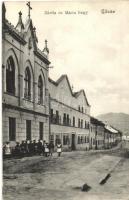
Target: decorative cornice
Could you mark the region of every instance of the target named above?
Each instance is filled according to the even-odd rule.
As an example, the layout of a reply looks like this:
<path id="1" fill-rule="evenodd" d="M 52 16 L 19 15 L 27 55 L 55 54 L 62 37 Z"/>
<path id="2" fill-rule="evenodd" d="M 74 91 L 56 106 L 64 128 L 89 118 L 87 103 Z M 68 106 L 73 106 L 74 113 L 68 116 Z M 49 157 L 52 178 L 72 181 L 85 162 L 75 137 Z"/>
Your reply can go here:
<path id="1" fill-rule="evenodd" d="M 24 35 L 17 30 L 16 29 L 13 25 L 6 20 L 4 23 L 5 23 L 4 26 L 4 33 L 8 32 L 8 33 L 12 35 L 12 37 L 13 37 L 22 44 L 25 45 L 27 43 L 24 39 Z"/>
<path id="2" fill-rule="evenodd" d="M 44 116 L 45 117 L 49 117 L 49 115 L 47 114 L 42 113 L 34 111 L 35 110 L 30 110 L 20 107 L 8 104 L 4 103 L 2 103 L 3 108 L 14 109 L 15 110 L 24 112 L 36 115 Z"/>
<path id="3" fill-rule="evenodd" d="M 89 128 L 84 128 L 83 126 L 83 128 L 75 126 L 70 125 L 72 126 L 68 125 L 60 124 L 56 124 L 51 122 L 51 125 L 55 126 L 54 125 L 58 126 L 62 126 L 67 127 L 78 129 L 87 131 L 89 135 Z M 80 132 L 80 134 L 81 134 L 81 133 Z"/>
<path id="4" fill-rule="evenodd" d="M 34 54 L 38 57 L 44 62 L 48 65 L 51 63 L 47 58 L 45 54 L 42 53 L 44 52 L 41 52 L 37 47 L 37 50 L 34 50 Z"/>

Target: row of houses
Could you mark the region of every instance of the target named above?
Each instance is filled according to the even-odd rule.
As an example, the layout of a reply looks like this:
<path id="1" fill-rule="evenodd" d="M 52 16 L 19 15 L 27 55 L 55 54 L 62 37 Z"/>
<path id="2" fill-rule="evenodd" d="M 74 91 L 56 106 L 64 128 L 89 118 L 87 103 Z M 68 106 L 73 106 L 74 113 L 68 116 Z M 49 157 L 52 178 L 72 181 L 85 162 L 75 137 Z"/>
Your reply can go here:
<path id="1" fill-rule="evenodd" d="M 11 145 L 15 145 L 16 141 L 20 142 L 23 140 L 38 140 L 53 141 L 55 145 L 59 142 L 61 142 L 64 150 L 75 150 L 80 149 L 84 150 L 95 149 L 109 148 L 118 143 L 121 139 L 121 133 L 112 127 L 90 116 L 90 109 L 91 107 L 88 101 L 84 90 L 74 92 L 71 86 L 67 75 L 62 75 L 56 82 L 49 77 L 49 68 L 50 64 L 49 57 L 49 50 L 47 44 L 47 40 L 45 40 L 45 45 L 41 51 L 38 47 L 38 41 L 36 33 L 36 29 L 33 24 L 30 14 L 30 9 L 29 11 L 27 19 L 24 24 L 22 20 L 22 14 L 20 11 L 16 26 L 13 26 L 6 18 L 6 11 L 5 4 L 3 4 L 2 9 L 2 107 L 3 111 L 2 116 L 2 122 L 3 142 L 10 141 Z"/>

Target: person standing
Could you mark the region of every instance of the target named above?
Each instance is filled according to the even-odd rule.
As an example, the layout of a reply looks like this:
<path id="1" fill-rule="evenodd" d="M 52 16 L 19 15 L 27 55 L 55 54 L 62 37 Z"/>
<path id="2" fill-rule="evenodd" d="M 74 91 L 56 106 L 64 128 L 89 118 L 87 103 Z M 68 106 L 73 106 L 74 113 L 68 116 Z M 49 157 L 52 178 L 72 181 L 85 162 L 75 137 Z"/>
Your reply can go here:
<path id="1" fill-rule="evenodd" d="M 43 157 L 44 155 L 45 157 L 45 149 L 46 141 L 44 139 L 42 146 Z"/>
<path id="2" fill-rule="evenodd" d="M 18 142 L 17 142 L 14 150 L 14 154 L 16 157 L 20 157 L 21 153 L 20 143 Z"/>
<path id="3" fill-rule="evenodd" d="M 39 156 L 40 155 L 42 155 L 42 143 L 40 139 L 37 144 L 37 148 Z"/>
<path id="4" fill-rule="evenodd" d="M 33 145 L 32 141 L 30 141 L 29 145 L 28 143 L 29 155 L 32 156 L 34 152 Z"/>
<path id="5" fill-rule="evenodd" d="M 21 155 L 22 156 L 24 156 L 26 152 L 25 147 L 26 145 L 24 140 L 23 140 L 20 145 Z"/>
<path id="6" fill-rule="evenodd" d="M 51 157 L 54 151 L 54 145 L 52 140 L 49 144 L 49 150 Z"/>
<path id="7" fill-rule="evenodd" d="M 11 156 L 11 150 L 9 142 L 6 142 L 6 143 L 3 148 L 4 150 L 4 155 L 7 159 L 8 158 Z"/>
<path id="8" fill-rule="evenodd" d="M 57 144 L 57 149 L 58 157 L 60 157 L 62 152 L 62 144 L 60 143 Z"/>
<path id="9" fill-rule="evenodd" d="M 47 157 L 49 154 L 49 147 L 48 143 L 45 143 L 44 146 L 45 156 Z"/>

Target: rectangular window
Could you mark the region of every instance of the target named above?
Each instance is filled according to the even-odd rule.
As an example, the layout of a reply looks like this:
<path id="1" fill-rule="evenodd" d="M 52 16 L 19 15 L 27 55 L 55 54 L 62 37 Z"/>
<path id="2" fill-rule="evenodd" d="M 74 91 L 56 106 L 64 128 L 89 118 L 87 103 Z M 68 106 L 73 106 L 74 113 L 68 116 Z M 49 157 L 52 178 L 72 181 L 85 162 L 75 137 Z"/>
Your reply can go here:
<path id="1" fill-rule="evenodd" d="M 89 129 L 90 127 L 90 126 L 89 122 L 86 122 L 86 129 Z"/>
<path id="2" fill-rule="evenodd" d="M 63 124 L 66 125 L 66 113 L 64 113 L 63 120 Z"/>
<path id="3" fill-rule="evenodd" d="M 50 111 L 51 123 L 53 120 L 53 109 L 51 109 Z"/>
<path id="4" fill-rule="evenodd" d="M 16 119 L 11 117 L 9 117 L 9 140 L 11 141 L 15 141 L 16 139 Z"/>
<path id="5" fill-rule="evenodd" d="M 56 110 L 56 124 L 59 124 L 59 111 Z"/>
<path id="6" fill-rule="evenodd" d="M 68 143 L 68 136 L 64 135 L 63 136 L 63 145 L 67 145 Z"/>
<path id="7" fill-rule="evenodd" d="M 80 136 L 78 136 L 78 144 L 80 144 Z"/>
<path id="8" fill-rule="evenodd" d="M 83 144 L 83 136 L 81 136 L 81 144 Z"/>
<path id="9" fill-rule="evenodd" d="M 80 119 L 78 119 L 78 126 L 80 129 Z"/>
<path id="10" fill-rule="evenodd" d="M 26 120 L 26 140 L 31 140 L 31 120 Z"/>
<path id="11" fill-rule="evenodd" d="M 55 145 L 58 145 L 56 144 L 61 143 L 60 135 L 56 135 L 55 141 Z"/>
<path id="12" fill-rule="evenodd" d="M 83 120 L 81 120 L 81 128 L 83 128 Z"/>
<path id="13" fill-rule="evenodd" d="M 43 122 L 39 122 L 39 139 L 42 140 L 43 140 L 43 133 L 44 123 Z"/>
<path id="14" fill-rule="evenodd" d="M 73 125 L 75 128 L 75 117 L 73 117 Z"/>
<path id="15" fill-rule="evenodd" d="M 50 135 L 50 142 L 53 142 L 54 144 L 54 135 Z"/>
<path id="16" fill-rule="evenodd" d="M 63 135 L 63 145 L 69 145 L 69 139 L 68 135 Z"/>
<path id="17" fill-rule="evenodd" d="M 69 115 L 67 113 L 67 125 L 69 125 Z"/>

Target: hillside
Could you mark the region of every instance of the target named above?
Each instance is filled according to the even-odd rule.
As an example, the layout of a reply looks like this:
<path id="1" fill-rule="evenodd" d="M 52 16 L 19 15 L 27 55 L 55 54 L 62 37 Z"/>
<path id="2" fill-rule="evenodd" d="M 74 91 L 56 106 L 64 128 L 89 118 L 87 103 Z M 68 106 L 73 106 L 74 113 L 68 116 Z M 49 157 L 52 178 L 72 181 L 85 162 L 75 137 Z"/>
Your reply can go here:
<path id="1" fill-rule="evenodd" d="M 129 135 L 129 114 L 121 113 L 108 113 L 106 114 L 98 115 L 97 118 L 105 122 L 107 122 L 111 125 L 120 130 L 124 133 L 122 134 Z"/>

